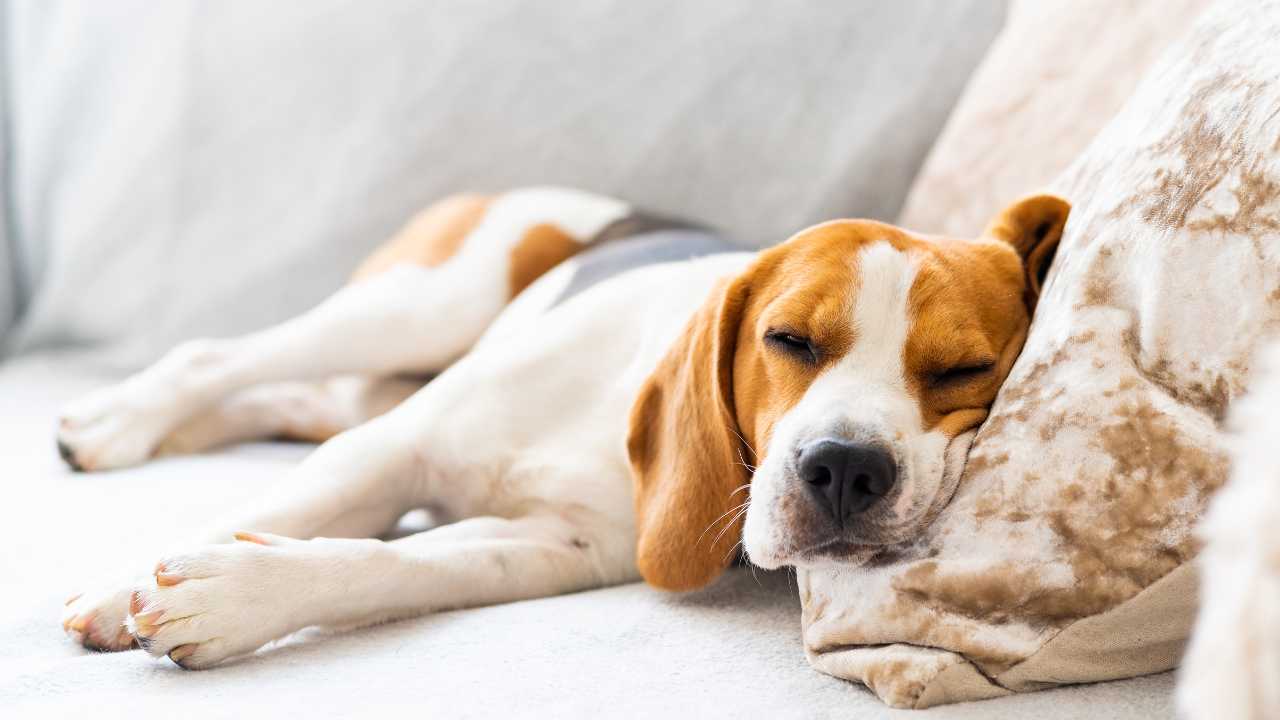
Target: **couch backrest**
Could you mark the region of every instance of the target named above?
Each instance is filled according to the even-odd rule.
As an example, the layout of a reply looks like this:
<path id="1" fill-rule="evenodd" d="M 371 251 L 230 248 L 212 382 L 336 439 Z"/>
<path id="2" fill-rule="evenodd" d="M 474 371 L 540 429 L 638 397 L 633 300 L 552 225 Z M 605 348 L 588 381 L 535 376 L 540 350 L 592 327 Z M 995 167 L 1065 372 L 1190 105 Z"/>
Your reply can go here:
<path id="1" fill-rule="evenodd" d="M 34 290 L 13 342 L 18 351 L 64 344 L 95 344 L 114 349 L 125 364 L 140 363 L 184 336 L 242 332 L 295 314 L 334 290 L 357 261 L 415 210 L 447 192 L 556 182 L 616 194 L 655 210 L 703 219 L 756 246 L 778 241 L 806 224 L 836 216 L 894 218 L 910 181 L 967 77 L 998 28 L 1004 8 L 991 0 L 877 2 L 828 0 L 770 3 L 599 0 L 593 3 L 358 0 L 263 1 L 15 0 L 7 7 L 12 155 L 9 190 L 23 273 Z"/>

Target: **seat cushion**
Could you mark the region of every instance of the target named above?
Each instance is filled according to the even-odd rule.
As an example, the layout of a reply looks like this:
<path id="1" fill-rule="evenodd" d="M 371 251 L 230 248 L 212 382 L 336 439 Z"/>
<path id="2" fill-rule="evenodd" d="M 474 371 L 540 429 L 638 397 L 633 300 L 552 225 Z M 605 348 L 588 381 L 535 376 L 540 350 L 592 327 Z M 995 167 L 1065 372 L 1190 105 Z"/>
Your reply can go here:
<path id="1" fill-rule="evenodd" d="M 912 186 L 899 220 L 904 226 L 928 232 L 971 238 L 1011 199 L 1047 186 L 1077 158 L 1121 107 L 1162 52 L 1184 34 L 1212 0 L 1012 0 L 1008 22 L 979 66 Z"/>
<path id="2" fill-rule="evenodd" d="M 547 599 L 454 612 L 334 635 L 305 630 L 242 661 L 195 674 L 139 652 L 100 654 L 86 652 L 64 637 L 57 623 L 64 598 L 98 581 L 119 582 L 124 569 L 149 560 L 216 513 L 256 496 L 311 449 L 304 445 L 256 444 L 205 456 L 161 460 L 139 468 L 103 474 L 77 475 L 62 467 L 52 443 L 52 427 L 58 404 L 110 378 L 90 358 L 38 356 L 0 365 L 0 494 L 0 579 L 0 703 L 7 717 L 69 717 L 190 718 L 305 714 L 309 717 L 366 717 L 411 712 L 414 716 L 639 717 L 898 717 L 862 687 L 815 672 L 807 665 L 800 639 L 800 608 L 792 575 L 737 569 L 706 592 L 673 596 L 636 584 Z M 1096 685 L 959 709 L 956 718 L 1072 718 L 1087 708 L 1096 719 L 1165 717 L 1172 714 L 1171 678 L 1164 676 L 1126 683 Z"/>

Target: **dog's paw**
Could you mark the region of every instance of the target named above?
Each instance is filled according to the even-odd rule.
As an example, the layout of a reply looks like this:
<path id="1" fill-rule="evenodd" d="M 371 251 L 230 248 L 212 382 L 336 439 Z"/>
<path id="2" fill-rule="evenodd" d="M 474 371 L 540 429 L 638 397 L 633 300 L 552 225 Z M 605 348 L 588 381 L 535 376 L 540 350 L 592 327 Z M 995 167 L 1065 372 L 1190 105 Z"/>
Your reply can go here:
<path id="1" fill-rule="evenodd" d="M 235 544 L 213 545 L 194 552 L 167 558 L 157 565 L 153 583 L 132 593 L 128 601 L 129 617 L 125 623 L 140 647 L 155 657 L 167 656 L 183 669 L 203 669 L 254 650 L 307 624 L 300 615 L 300 599 L 306 596 L 298 560 L 290 550 L 308 543 L 270 535 L 239 533 Z"/>
<path id="2" fill-rule="evenodd" d="M 56 441 L 59 454 L 72 469 L 79 471 L 100 471 L 139 464 L 152 456 L 158 443 L 173 423 L 157 402 L 148 397 L 144 389 L 127 382 L 94 393 L 68 406 L 59 418 Z"/>
<path id="3" fill-rule="evenodd" d="M 57 448 L 63 459 L 75 470 L 93 471 L 113 469 L 138 464 L 152 457 L 165 437 L 193 412 L 199 409 L 198 399 L 210 378 L 216 376 L 220 355 L 209 342 L 191 342 L 178 347 L 150 368 L 115 385 L 98 390 L 69 405 L 59 417 L 57 432 Z"/>
<path id="4" fill-rule="evenodd" d="M 125 626 L 132 587 L 125 585 L 108 591 L 92 592 L 74 595 L 66 601 L 62 619 L 62 627 L 71 639 L 88 649 L 98 651 L 117 651 L 131 649 L 136 642 Z"/>

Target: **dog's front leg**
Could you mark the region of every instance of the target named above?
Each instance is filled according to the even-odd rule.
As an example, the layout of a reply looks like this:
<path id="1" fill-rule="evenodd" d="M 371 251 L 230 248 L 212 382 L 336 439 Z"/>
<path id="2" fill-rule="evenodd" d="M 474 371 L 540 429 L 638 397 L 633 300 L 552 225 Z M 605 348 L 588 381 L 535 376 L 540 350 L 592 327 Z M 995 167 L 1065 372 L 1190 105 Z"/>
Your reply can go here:
<path id="1" fill-rule="evenodd" d="M 619 577 L 618 561 L 627 552 L 626 541 L 616 538 L 610 546 L 580 518 L 552 512 L 515 519 L 475 518 L 393 542 L 333 539 L 295 540 L 259 534 L 241 534 L 236 544 L 213 546 L 163 559 L 150 586 L 133 593 L 129 628 L 144 649 L 156 656 L 166 655 L 187 669 L 206 668 L 230 657 L 248 653 L 270 641 L 307 626 L 354 627 L 446 609 L 484 605 L 552 595 L 598 586 Z"/>
<path id="2" fill-rule="evenodd" d="M 415 451 L 414 432 L 419 416 L 410 408 L 401 408 L 332 439 L 316 450 L 263 498 L 185 538 L 176 538 L 176 548 L 186 548 L 233 542 L 233 533 L 244 528 L 307 539 L 319 535 L 334 537 L 371 537 L 387 532 L 406 511 L 422 504 L 421 483 L 424 470 Z M 71 597 L 63 613 L 62 626 L 74 640 L 94 650 L 122 650 L 135 642 L 124 628 L 131 592 L 152 582 L 150 575 L 164 547 L 135 565 L 123 580 Z"/>

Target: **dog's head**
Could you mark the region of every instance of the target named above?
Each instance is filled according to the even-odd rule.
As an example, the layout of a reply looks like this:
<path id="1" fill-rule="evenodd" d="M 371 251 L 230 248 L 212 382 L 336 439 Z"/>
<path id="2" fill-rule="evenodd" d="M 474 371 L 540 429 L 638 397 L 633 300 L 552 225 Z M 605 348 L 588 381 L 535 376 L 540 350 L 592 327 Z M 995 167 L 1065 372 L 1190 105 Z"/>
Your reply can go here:
<path id="1" fill-rule="evenodd" d="M 713 580 L 732 559 L 739 537 L 751 561 L 765 568 L 863 562 L 885 545 L 906 541 L 932 520 L 954 491 L 974 430 L 983 420 L 1023 344 L 1040 287 L 1070 210 L 1065 200 L 1043 195 L 1020 200 L 1000 214 L 977 241 L 926 237 L 874 221 L 840 220 L 812 227 L 760 255 L 744 272 L 717 287 L 643 386 L 631 413 L 628 450 L 636 483 L 639 570 L 650 584 L 671 589 L 692 589 Z"/>

